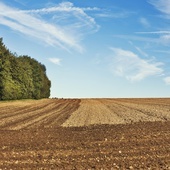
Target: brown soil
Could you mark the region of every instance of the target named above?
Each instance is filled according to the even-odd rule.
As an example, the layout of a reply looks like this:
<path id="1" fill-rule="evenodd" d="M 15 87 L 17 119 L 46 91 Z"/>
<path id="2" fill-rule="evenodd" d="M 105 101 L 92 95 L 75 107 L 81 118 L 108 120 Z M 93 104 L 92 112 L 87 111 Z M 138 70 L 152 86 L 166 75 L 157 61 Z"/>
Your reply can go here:
<path id="1" fill-rule="evenodd" d="M 170 169 L 170 99 L 81 99 L 43 99 L 45 100 L 32 101 L 32 100 L 9 102 L 0 102 L 0 169 L 79 169 L 113 169 Z"/>

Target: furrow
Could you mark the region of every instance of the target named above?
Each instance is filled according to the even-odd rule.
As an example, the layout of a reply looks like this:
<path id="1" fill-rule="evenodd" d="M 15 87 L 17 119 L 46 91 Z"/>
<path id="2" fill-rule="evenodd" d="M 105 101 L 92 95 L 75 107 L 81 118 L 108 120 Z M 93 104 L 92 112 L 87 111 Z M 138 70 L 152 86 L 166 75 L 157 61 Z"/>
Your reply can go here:
<path id="1" fill-rule="evenodd" d="M 44 128 L 51 127 L 49 120 L 55 121 L 57 125 L 57 120 L 56 116 L 57 118 L 63 110 L 64 111 L 67 106 L 68 108 L 69 103 L 65 101 L 66 102 L 61 103 L 55 107 L 54 111 L 51 113 L 53 114 L 49 113 L 48 116 L 43 119 L 42 120 L 42 121 L 37 122 L 33 124 L 29 124 L 31 125 L 26 127 L 28 128 L 36 128 L 40 127 Z"/>
<path id="2" fill-rule="evenodd" d="M 120 102 L 116 102 L 117 104 L 128 108 L 132 110 L 135 110 L 144 114 L 147 116 L 148 116 L 148 121 L 158 121 L 156 120 L 161 121 L 170 120 L 170 107 L 166 108 L 162 107 L 160 107 L 160 105 L 153 106 L 151 105 L 145 105 L 141 104 L 129 103 Z"/>
<path id="3" fill-rule="evenodd" d="M 10 106 L 8 107 L 9 109 L 3 112 L 1 111 L 0 115 L 0 119 L 4 119 L 10 117 L 16 116 L 21 114 L 23 114 L 21 115 L 26 114 L 33 111 L 41 109 L 51 103 L 51 101 L 49 100 L 46 101 L 42 102 L 44 101 L 37 102 L 39 103 L 35 102 L 34 104 L 32 103 L 31 105 L 21 106 L 16 107 L 18 106 L 13 107 L 15 106 Z"/>
<path id="4" fill-rule="evenodd" d="M 104 101 L 100 101 L 102 102 L 113 111 L 117 113 L 116 114 L 122 118 L 127 123 L 142 121 L 161 121 L 161 119 L 156 117 L 152 115 L 148 115 L 144 112 L 136 108 L 129 107 L 129 105 L 126 105 L 123 103 L 112 100 L 106 100 Z"/>
<path id="5" fill-rule="evenodd" d="M 4 128 L 2 129 L 6 128 L 5 129 L 10 127 L 11 126 L 15 126 L 17 124 L 23 123 L 23 122 L 31 120 L 40 116 L 43 114 L 46 114 L 46 112 L 49 112 L 47 111 L 54 108 L 56 104 L 52 102 L 53 103 L 46 104 L 42 107 L 38 108 L 38 109 L 36 108 L 28 112 L 22 113 L 24 114 L 18 114 L 14 116 L 3 119 L 1 119 L 0 126 L 0 128 Z"/>
<path id="6" fill-rule="evenodd" d="M 76 99 L 78 100 L 72 101 L 71 100 L 66 104 L 68 105 L 66 105 L 61 108 L 60 109 L 58 113 L 59 114 L 55 114 L 48 119 L 46 120 L 48 121 L 42 122 L 42 124 L 43 126 L 48 127 L 52 127 L 59 126 L 65 122 L 71 115 L 71 114 L 79 108 L 79 104 L 81 100 Z"/>
<path id="7" fill-rule="evenodd" d="M 51 104 L 51 106 L 46 107 L 45 110 L 42 111 L 35 115 L 31 116 L 28 117 L 30 118 L 25 118 L 25 119 L 21 121 L 23 122 L 19 121 L 13 125 L 9 127 L 8 128 L 8 129 L 15 130 L 19 130 L 25 128 L 31 128 L 40 127 L 38 126 L 42 127 L 43 122 L 47 122 L 45 121 L 47 120 L 55 115 L 59 117 L 61 111 L 60 111 L 62 107 L 63 112 L 65 112 L 65 107 L 66 109 L 69 104 L 69 102 L 68 101 L 60 100 L 56 100 L 58 101 L 53 101 Z M 59 120 L 56 119 L 57 124 L 59 124 Z M 44 126 L 43 127 L 44 129 Z"/>

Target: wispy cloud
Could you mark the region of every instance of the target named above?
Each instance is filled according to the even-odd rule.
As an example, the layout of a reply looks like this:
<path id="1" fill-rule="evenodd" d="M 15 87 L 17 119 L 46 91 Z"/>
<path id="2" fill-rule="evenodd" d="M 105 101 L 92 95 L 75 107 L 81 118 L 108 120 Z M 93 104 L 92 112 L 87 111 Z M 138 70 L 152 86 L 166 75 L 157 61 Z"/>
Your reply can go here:
<path id="1" fill-rule="evenodd" d="M 170 77 L 166 77 L 165 79 L 164 77 L 164 82 L 168 85 L 170 85 Z"/>
<path id="2" fill-rule="evenodd" d="M 170 0 L 148 0 L 148 2 L 152 5 L 153 5 L 154 8 L 160 12 L 162 18 L 166 20 L 170 20 Z M 165 25 L 163 29 L 162 28 L 162 31 L 160 27 L 159 31 L 143 32 L 138 32 L 138 34 L 148 34 L 158 36 L 159 41 L 163 43 L 162 44 L 166 45 L 168 44 L 169 46 L 170 42 L 170 27 L 165 28 Z"/>
<path id="3" fill-rule="evenodd" d="M 139 21 L 143 26 L 147 28 L 150 27 L 150 23 L 149 22 L 146 18 L 142 17 L 139 19 Z"/>
<path id="4" fill-rule="evenodd" d="M 108 12 L 110 11 L 104 12 L 106 11 L 102 12 L 95 15 L 98 17 L 103 18 L 116 18 L 114 19 L 126 18 L 130 15 L 133 13 L 131 12 L 124 11 L 118 12 L 113 13 L 115 12 Z"/>
<path id="5" fill-rule="evenodd" d="M 154 52 L 162 53 L 169 54 L 170 54 L 170 51 L 166 50 L 154 50 Z"/>
<path id="6" fill-rule="evenodd" d="M 121 9 L 117 7 L 111 7 L 111 9 L 102 9 L 98 10 L 95 14 L 95 16 L 99 18 L 118 19 L 128 18 L 128 17 L 133 15 L 137 13 L 136 12 L 123 9 Z"/>
<path id="7" fill-rule="evenodd" d="M 157 44 L 168 46 L 170 45 L 170 31 L 157 31 L 153 32 L 138 32 L 134 33 L 137 35 L 113 35 L 113 37 L 118 38 L 130 40 L 139 41 L 149 43 L 151 44 L 152 42 L 152 45 L 156 43 Z M 152 36 L 144 36 L 144 34 L 149 35 L 149 34 Z"/>
<path id="8" fill-rule="evenodd" d="M 95 21 L 95 19 L 87 14 L 86 12 L 89 11 L 96 11 L 100 10 L 99 8 L 95 7 L 92 8 L 90 7 L 85 8 L 75 7 L 73 3 L 69 2 L 63 2 L 56 5 L 54 7 L 38 9 L 34 10 L 35 9 L 31 10 L 24 11 L 31 14 L 38 14 L 42 15 L 47 14 L 53 14 L 51 18 L 52 18 L 55 23 L 62 25 L 67 25 L 67 27 L 65 29 L 69 26 L 69 30 L 73 25 L 74 27 L 75 28 L 79 28 L 83 27 L 86 29 L 86 33 L 92 31 L 96 31 L 100 28 L 99 27 Z"/>
<path id="9" fill-rule="evenodd" d="M 138 34 L 146 34 L 157 35 L 158 36 L 157 41 L 158 39 L 159 43 L 166 45 L 169 45 L 170 43 L 170 31 L 154 31 L 152 32 L 135 32 Z"/>
<path id="10" fill-rule="evenodd" d="M 170 30 L 166 30 L 168 31 L 158 31 L 144 32 L 135 32 L 138 34 L 159 34 L 157 35 L 166 34 L 170 34 Z"/>
<path id="11" fill-rule="evenodd" d="M 160 40 L 161 39 L 150 37 L 146 37 L 134 35 L 127 35 L 124 34 L 120 35 L 113 35 L 114 38 L 118 38 L 130 40 L 139 41 L 153 43 L 161 43 Z"/>
<path id="12" fill-rule="evenodd" d="M 84 14 L 82 15 L 88 15 L 84 12 L 87 11 L 96 11 L 100 10 L 100 9 L 96 7 L 91 7 L 93 8 L 89 7 L 83 8 L 75 7 L 73 3 L 71 2 L 63 2 L 61 3 L 60 3 L 57 5 L 53 7 L 38 9 L 29 10 L 26 12 L 39 13 L 44 13 L 59 12 L 76 12 Z"/>
<path id="13" fill-rule="evenodd" d="M 149 0 L 148 2 L 151 4 L 158 10 L 164 14 L 169 18 L 170 18 L 170 0 Z"/>
<path id="14" fill-rule="evenodd" d="M 49 58 L 49 61 L 57 65 L 61 65 L 61 59 L 59 58 Z"/>
<path id="15" fill-rule="evenodd" d="M 141 58 L 136 54 L 130 51 L 124 50 L 120 48 L 111 48 L 111 49 L 113 53 L 112 61 L 111 65 L 113 73 L 119 76 L 125 77 L 127 80 L 134 81 L 139 81 L 150 76 L 153 76 L 160 75 L 163 73 L 163 69 L 160 67 L 164 64 L 163 63 L 154 61 L 152 60 L 145 60 Z"/>
<path id="16" fill-rule="evenodd" d="M 4 25 L 16 31 L 25 35 L 30 36 L 39 40 L 43 42 L 48 45 L 57 46 L 65 50 L 70 51 L 70 49 L 74 49 L 82 52 L 83 48 L 80 42 L 83 36 L 88 32 L 89 33 L 97 31 L 99 27 L 98 26 L 93 18 L 88 15 L 85 11 L 88 10 L 97 10 L 96 8 L 92 9 L 93 8 L 86 8 L 86 9 L 75 7 L 72 3 L 68 2 L 64 2 L 53 8 L 45 8 L 37 10 L 30 10 L 26 11 L 13 8 L 8 6 L 3 3 L 0 3 L 0 24 Z M 55 19 L 56 14 L 62 22 L 51 22 L 44 19 L 41 13 L 53 13 L 53 15 L 48 17 Z M 70 23 L 70 18 L 74 21 L 75 22 Z M 63 17 L 65 18 L 63 24 Z"/>
<path id="17" fill-rule="evenodd" d="M 143 56 L 148 57 L 148 54 L 144 52 L 141 48 L 133 44 L 133 42 L 129 41 L 130 44 Z"/>

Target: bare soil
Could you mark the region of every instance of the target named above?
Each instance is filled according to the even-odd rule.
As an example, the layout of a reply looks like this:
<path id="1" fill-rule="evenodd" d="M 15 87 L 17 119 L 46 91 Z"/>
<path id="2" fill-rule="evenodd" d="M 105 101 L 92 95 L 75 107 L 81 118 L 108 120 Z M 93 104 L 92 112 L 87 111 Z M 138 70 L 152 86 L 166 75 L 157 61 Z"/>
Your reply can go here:
<path id="1" fill-rule="evenodd" d="M 170 169 L 170 99 L 165 99 L 160 99 L 54 99 L 32 100 L 5 102 L 0 102 L 0 169 L 62 169 L 107 169 L 149 169 Z"/>

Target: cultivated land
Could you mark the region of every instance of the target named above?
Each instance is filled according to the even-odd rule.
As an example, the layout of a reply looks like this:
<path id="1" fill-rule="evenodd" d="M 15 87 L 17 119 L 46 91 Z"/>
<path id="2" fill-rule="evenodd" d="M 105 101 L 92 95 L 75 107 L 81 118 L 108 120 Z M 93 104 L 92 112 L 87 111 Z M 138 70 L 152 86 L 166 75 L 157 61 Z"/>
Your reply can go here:
<path id="1" fill-rule="evenodd" d="M 0 102 L 0 169 L 89 169 L 166 169 L 170 169 L 170 99 L 159 98 L 161 99 L 54 99 L 32 100 L 4 102 Z"/>

